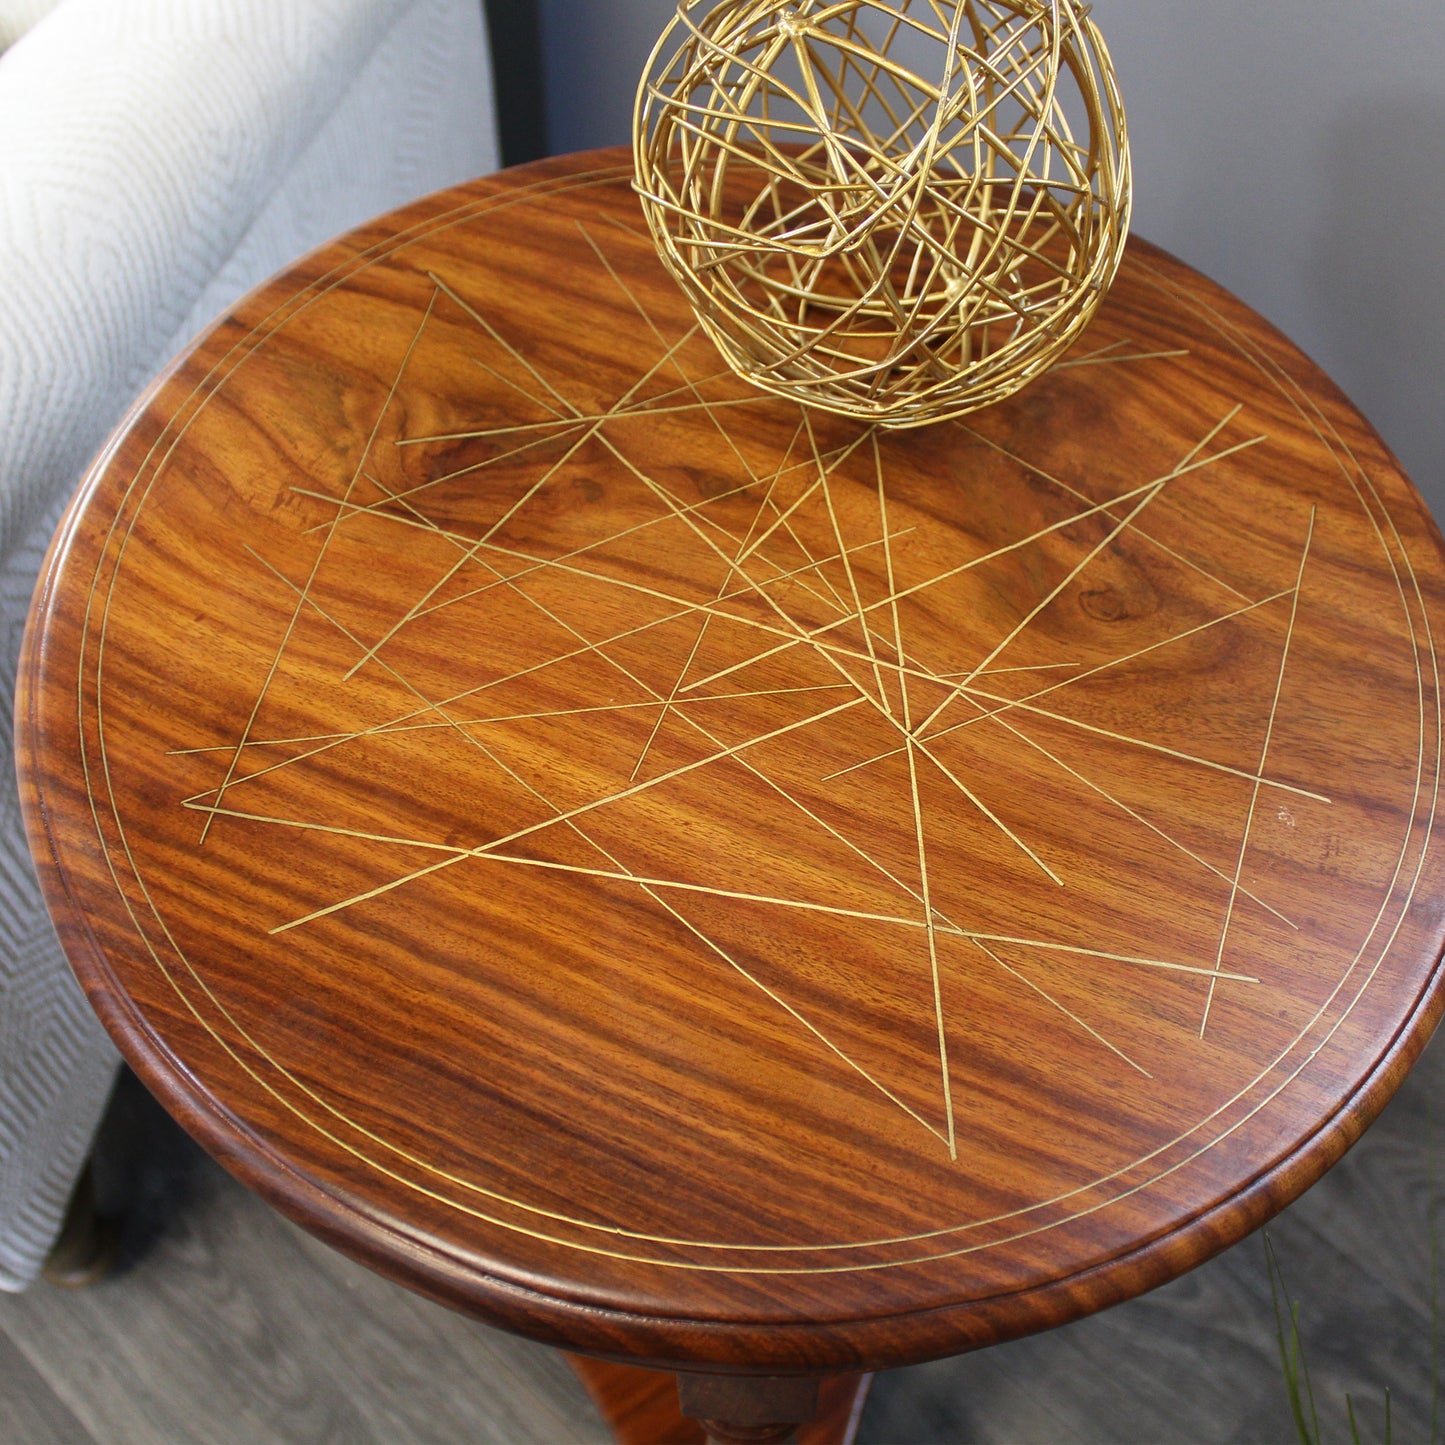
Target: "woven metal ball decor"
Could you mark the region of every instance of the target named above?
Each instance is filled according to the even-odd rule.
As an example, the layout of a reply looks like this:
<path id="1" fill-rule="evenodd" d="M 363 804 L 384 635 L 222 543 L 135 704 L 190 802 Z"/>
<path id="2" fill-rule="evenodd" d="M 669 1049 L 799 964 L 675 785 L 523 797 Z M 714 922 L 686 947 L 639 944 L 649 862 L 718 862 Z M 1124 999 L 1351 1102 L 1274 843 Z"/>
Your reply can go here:
<path id="1" fill-rule="evenodd" d="M 1085 3 L 1059 0 L 684 0 L 653 53 L 639 89 L 634 130 L 636 187 L 660 254 L 731 367 L 762 388 L 812 406 L 891 426 L 912 426 L 963 414 L 1005 397 L 1047 369 L 1077 337 L 1103 297 L 1121 259 L 1130 211 L 1130 167 L 1124 115 L 1111 62 Z"/>

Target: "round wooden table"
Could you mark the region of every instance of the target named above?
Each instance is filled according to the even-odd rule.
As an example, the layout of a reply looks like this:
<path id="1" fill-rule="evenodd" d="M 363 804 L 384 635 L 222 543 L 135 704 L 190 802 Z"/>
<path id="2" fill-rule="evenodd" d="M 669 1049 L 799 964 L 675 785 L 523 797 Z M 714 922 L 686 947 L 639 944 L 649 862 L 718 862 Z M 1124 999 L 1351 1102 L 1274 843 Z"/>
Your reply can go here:
<path id="1" fill-rule="evenodd" d="M 806 1412 L 807 1378 L 941 1357 L 1061 1323 L 1174 1277 L 1265 1221 L 1337 1160 L 1395 1089 L 1441 1012 L 1440 689 L 1432 627 L 1445 581 L 1440 534 L 1380 440 L 1322 374 L 1247 308 L 1176 260 L 1137 240 L 1099 317 L 1062 366 L 1012 400 L 963 420 L 903 433 L 868 429 L 764 395 L 728 373 L 654 256 L 619 152 L 542 163 L 429 198 L 302 260 L 200 340 L 144 398 L 91 472 L 56 542 L 31 618 L 19 738 L 33 844 L 59 930 L 94 1005 L 147 1085 L 226 1166 L 297 1221 L 373 1267 L 482 1319 L 580 1352 L 683 1373 L 687 1409 L 755 1428 Z"/>

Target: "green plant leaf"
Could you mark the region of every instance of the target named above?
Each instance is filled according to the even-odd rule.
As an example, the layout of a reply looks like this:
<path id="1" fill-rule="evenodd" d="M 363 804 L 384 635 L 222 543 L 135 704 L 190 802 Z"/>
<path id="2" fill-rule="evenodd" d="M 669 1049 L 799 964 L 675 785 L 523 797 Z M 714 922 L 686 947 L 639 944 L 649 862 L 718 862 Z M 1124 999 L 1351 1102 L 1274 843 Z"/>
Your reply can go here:
<path id="1" fill-rule="evenodd" d="M 1276 1332 L 1283 1376 L 1298 1439 L 1301 1445 L 1323 1445 L 1312 1385 L 1300 1339 L 1298 1325 L 1299 1305 L 1289 1300 L 1286 1282 L 1271 1240 L 1266 1230 L 1263 1239 L 1276 1324 Z M 1351 1424 L 1353 1430 L 1353 1414 L 1351 1405 Z M 1354 1441 L 1359 1445 L 1358 1431 Z M 1288 1327 L 1286 1331 L 1286 1312 L 1288 1316 Z"/>

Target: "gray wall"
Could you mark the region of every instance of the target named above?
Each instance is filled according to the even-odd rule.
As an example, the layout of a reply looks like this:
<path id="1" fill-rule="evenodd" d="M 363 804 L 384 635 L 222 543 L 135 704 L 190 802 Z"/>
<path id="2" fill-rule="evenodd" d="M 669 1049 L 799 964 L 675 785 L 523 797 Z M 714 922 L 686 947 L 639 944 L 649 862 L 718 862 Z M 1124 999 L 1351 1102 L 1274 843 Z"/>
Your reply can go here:
<path id="1" fill-rule="evenodd" d="M 1441 520 L 1445 520 L 1445 0 L 1096 0 L 1094 13 L 1116 58 L 1129 115 L 1136 170 L 1135 228 L 1240 294 L 1318 360 L 1357 402 L 1398 453 Z M 626 141 L 636 80 L 652 44 L 674 8 L 673 0 L 539 0 L 552 151 Z"/>

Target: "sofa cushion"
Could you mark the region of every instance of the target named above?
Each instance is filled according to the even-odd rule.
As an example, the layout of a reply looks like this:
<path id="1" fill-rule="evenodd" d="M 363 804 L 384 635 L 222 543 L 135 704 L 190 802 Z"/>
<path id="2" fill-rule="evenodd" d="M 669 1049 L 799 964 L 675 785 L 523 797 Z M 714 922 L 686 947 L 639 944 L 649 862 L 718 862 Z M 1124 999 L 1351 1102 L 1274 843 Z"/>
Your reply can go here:
<path id="1" fill-rule="evenodd" d="M 0 52 L 9 47 L 59 3 L 59 0 L 0 0 Z"/>

